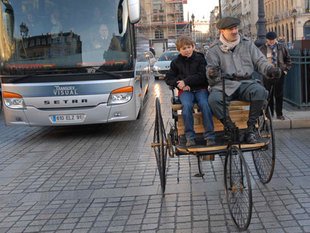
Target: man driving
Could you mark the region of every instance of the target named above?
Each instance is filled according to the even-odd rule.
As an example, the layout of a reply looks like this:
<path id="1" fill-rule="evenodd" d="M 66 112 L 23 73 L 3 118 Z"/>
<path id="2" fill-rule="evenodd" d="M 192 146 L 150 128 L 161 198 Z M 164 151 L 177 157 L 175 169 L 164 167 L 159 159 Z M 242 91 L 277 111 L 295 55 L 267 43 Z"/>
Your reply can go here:
<path id="1" fill-rule="evenodd" d="M 229 17 L 225 17 L 218 21 L 217 26 L 220 32 L 220 37 L 210 47 L 206 55 L 207 63 L 207 75 L 211 89 L 209 97 L 209 104 L 215 116 L 228 128 L 232 128 L 235 126 L 229 116 L 228 107 L 231 100 L 241 100 L 250 102 L 250 107 L 245 136 L 246 142 L 252 144 L 258 142 L 255 131 L 255 124 L 268 97 L 268 93 L 262 85 L 252 78 L 253 71 L 256 71 L 269 77 L 279 78 L 281 74 L 281 70 L 267 62 L 266 58 L 251 40 L 239 34 L 238 29 L 240 22 L 239 18 Z M 223 94 L 222 77 L 230 77 L 225 80 L 225 89 L 226 103 L 223 102 Z M 226 110 L 226 116 L 225 118 L 223 106 L 225 104 Z"/>

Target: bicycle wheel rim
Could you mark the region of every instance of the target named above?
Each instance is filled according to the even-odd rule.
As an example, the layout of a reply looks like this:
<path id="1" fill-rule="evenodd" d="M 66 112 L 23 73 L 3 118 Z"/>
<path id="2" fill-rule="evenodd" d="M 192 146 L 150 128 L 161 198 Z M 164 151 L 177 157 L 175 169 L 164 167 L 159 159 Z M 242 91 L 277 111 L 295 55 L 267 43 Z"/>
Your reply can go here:
<path id="1" fill-rule="evenodd" d="M 237 147 L 231 147 L 229 152 L 225 160 L 225 168 L 224 172 L 225 180 L 224 178 L 225 183 L 226 197 L 230 213 L 233 220 L 239 230 L 246 230 L 250 224 L 252 213 L 252 191 L 249 172 L 241 150 Z"/>
<path id="2" fill-rule="evenodd" d="M 165 192 L 166 180 L 166 170 L 167 150 L 167 143 L 164 126 L 162 117 L 161 112 L 159 99 L 157 97 L 156 99 L 156 116 L 155 120 L 154 133 L 153 142 L 158 145 L 154 148 L 154 149 L 157 165 L 158 170 L 160 178 L 160 182 L 163 194 Z"/>
<path id="3" fill-rule="evenodd" d="M 268 108 L 266 112 L 262 112 L 264 113 L 259 117 L 258 122 L 258 128 L 260 137 L 264 138 L 266 141 L 266 138 L 269 142 L 267 146 L 261 149 L 256 151 L 252 151 L 252 156 L 256 171 L 261 182 L 264 184 L 269 183 L 272 178 L 274 172 L 275 162 L 275 137 L 272 122 L 272 120 L 269 108 Z"/>

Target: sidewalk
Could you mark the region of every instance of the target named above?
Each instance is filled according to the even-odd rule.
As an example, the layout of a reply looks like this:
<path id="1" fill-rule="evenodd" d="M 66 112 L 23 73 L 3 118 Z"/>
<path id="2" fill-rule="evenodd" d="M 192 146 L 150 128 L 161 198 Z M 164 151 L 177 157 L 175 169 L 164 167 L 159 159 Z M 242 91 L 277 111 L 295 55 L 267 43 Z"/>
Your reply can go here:
<path id="1" fill-rule="evenodd" d="M 284 106 L 283 113 L 285 117 L 285 120 L 279 120 L 275 118 L 274 119 L 273 124 L 275 129 L 289 129 L 306 128 L 310 128 L 310 108 L 306 109 L 307 108 L 300 109 L 291 105 L 284 103 Z"/>

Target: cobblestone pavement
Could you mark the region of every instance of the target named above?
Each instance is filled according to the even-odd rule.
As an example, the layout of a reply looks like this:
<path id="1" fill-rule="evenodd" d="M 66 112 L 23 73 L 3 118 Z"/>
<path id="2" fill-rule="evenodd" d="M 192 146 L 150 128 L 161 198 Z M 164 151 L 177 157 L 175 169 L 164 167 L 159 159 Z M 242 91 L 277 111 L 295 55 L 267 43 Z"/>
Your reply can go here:
<path id="1" fill-rule="evenodd" d="M 203 166 L 206 174 L 204 178 L 194 177 L 198 170 L 196 156 L 184 156 L 176 158 L 169 158 L 168 165 L 166 194 L 162 196 L 154 155 L 150 145 L 153 136 L 154 108 L 154 89 L 160 90 L 163 116 L 166 126 L 171 122 L 170 104 L 170 92 L 161 79 L 152 85 L 147 104 L 139 120 L 135 121 L 94 126 L 62 127 L 44 127 L 4 126 L 2 114 L 0 124 L 0 232 L 83 232 L 145 232 L 175 233 L 238 232 L 230 216 L 225 198 L 223 179 L 223 161 L 217 156 L 213 162 L 205 161 Z M 310 232 L 310 129 L 276 130 L 276 141 L 277 155 L 275 172 L 272 181 L 266 185 L 262 185 L 259 181 L 250 155 L 245 156 L 250 168 L 253 192 L 253 214 L 251 224 L 246 232 L 257 233 L 287 233 Z"/>

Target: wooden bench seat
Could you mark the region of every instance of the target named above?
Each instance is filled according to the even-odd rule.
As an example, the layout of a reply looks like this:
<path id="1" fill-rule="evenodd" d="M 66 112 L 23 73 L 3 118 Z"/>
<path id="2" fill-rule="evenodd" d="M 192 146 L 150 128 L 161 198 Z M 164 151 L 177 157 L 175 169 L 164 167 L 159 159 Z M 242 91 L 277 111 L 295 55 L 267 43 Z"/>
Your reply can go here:
<path id="1" fill-rule="evenodd" d="M 177 153 L 182 154 L 193 154 L 198 156 L 202 156 L 202 160 L 214 160 L 214 156 L 219 153 L 226 152 L 227 146 L 225 143 L 220 143 L 216 145 L 208 147 L 200 144 L 194 147 L 187 147 L 182 143 L 176 147 Z M 240 130 L 247 128 L 247 123 L 250 103 L 242 101 L 232 101 L 229 109 L 229 113 L 232 120 Z M 194 129 L 197 134 L 203 134 L 204 130 L 201 111 L 200 113 L 198 107 L 196 104 L 194 107 Z M 263 140 L 259 142 L 254 144 L 242 143 L 235 146 L 240 146 L 241 151 L 248 151 L 259 150 L 265 146 L 269 145 L 270 140 Z M 178 135 L 184 138 L 184 125 L 183 118 L 181 114 L 182 104 L 173 104 L 172 109 L 177 112 L 178 122 L 177 120 Z M 224 130 L 221 122 L 217 118 L 213 117 L 214 125 L 214 131 L 220 133 Z"/>
<path id="2" fill-rule="evenodd" d="M 230 106 L 229 109 L 229 113 L 232 120 L 236 125 L 239 129 L 243 129 L 247 128 L 247 123 L 249 111 L 249 102 L 239 101 L 232 101 Z M 194 114 L 193 112 L 194 120 L 194 129 L 197 134 L 199 133 L 203 133 L 204 132 L 204 128 L 202 118 L 202 113 L 198 111 L 198 107 L 196 104 L 194 107 Z M 178 128 L 178 135 L 184 135 L 184 123 L 181 110 L 183 105 L 179 104 L 173 104 L 172 107 L 173 111 L 176 111 L 178 116 L 177 126 Z M 223 131 L 223 126 L 222 124 L 217 118 L 213 117 L 214 127 L 214 131 L 218 132 L 219 131 Z"/>

